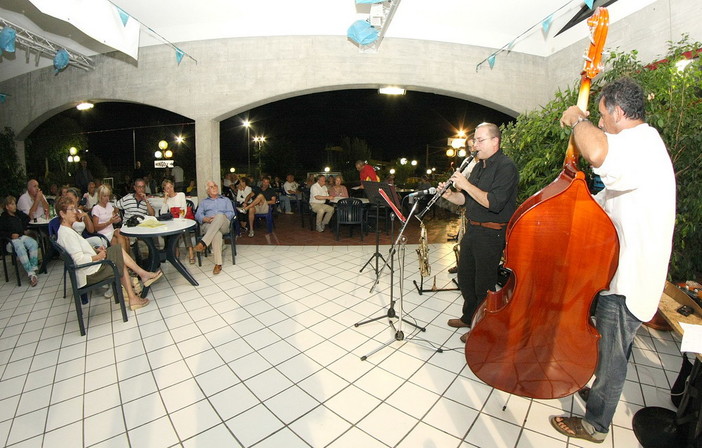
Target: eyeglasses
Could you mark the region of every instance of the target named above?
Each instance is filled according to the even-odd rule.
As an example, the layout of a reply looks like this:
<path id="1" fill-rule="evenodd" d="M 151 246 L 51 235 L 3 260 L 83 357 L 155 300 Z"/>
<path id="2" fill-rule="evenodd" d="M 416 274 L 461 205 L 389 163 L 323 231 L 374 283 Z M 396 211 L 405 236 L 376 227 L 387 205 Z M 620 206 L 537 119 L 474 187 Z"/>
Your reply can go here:
<path id="1" fill-rule="evenodd" d="M 73 207 L 70 207 L 65 210 L 68 212 L 76 212 L 77 210 L 77 209 Z"/>
<path id="2" fill-rule="evenodd" d="M 494 137 L 488 137 L 490 138 L 474 139 L 472 140 L 473 144 L 481 143 L 487 140 L 490 140 L 496 138 Z"/>
<path id="3" fill-rule="evenodd" d="M 136 188 L 142 189 L 140 188 L 145 188 L 145 185 L 143 184 L 141 185 L 135 185 L 135 189 Z"/>

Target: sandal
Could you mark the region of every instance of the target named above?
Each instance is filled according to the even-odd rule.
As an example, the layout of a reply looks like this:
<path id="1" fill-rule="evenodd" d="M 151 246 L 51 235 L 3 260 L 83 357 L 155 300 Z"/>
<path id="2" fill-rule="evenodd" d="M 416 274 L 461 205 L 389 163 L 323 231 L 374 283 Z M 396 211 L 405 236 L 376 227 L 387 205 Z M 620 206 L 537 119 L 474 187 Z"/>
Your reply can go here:
<path id="1" fill-rule="evenodd" d="M 130 310 L 134 311 L 147 305 L 150 303 L 149 299 L 143 299 L 138 303 L 132 304 L 130 301 L 129 306 Z"/>
<path id="2" fill-rule="evenodd" d="M 144 287 L 148 287 L 149 286 L 161 278 L 163 275 L 162 271 L 159 270 L 156 274 L 158 274 L 157 275 L 144 281 L 143 284 Z"/>
<path id="3" fill-rule="evenodd" d="M 583 426 L 581 417 L 570 417 L 556 416 L 549 419 L 550 423 L 559 433 L 568 437 L 581 439 L 595 443 L 601 443 L 606 439 L 606 434 L 597 432 L 595 434 L 602 436 L 601 440 L 594 435 L 590 434 Z M 560 422 L 556 420 L 560 418 Z"/>
<path id="4" fill-rule="evenodd" d="M 29 276 L 30 286 L 33 287 L 37 286 L 38 282 L 38 280 L 37 276 L 33 274 Z"/>

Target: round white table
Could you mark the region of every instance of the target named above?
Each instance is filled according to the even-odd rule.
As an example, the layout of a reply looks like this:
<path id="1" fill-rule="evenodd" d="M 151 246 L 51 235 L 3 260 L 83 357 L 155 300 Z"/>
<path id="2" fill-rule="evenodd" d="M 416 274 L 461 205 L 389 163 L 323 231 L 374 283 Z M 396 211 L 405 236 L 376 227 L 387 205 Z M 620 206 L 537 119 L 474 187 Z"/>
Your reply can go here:
<path id="1" fill-rule="evenodd" d="M 124 236 L 133 237 L 143 240 L 149 248 L 150 257 L 148 271 L 155 272 L 159 267 L 162 261 L 169 261 L 181 274 L 185 278 L 194 286 L 200 285 L 176 256 L 176 249 L 178 244 L 179 236 L 197 224 L 194 220 L 186 219 L 174 219 L 167 221 L 158 221 L 160 225 L 156 227 L 152 227 L 140 225 L 132 227 L 123 226 L 120 231 Z M 163 237 L 166 241 L 165 247 L 162 251 L 157 247 L 156 242 L 158 237 Z M 144 287 L 142 293 L 142 297 L 146 297 L 149 287 Z"/>

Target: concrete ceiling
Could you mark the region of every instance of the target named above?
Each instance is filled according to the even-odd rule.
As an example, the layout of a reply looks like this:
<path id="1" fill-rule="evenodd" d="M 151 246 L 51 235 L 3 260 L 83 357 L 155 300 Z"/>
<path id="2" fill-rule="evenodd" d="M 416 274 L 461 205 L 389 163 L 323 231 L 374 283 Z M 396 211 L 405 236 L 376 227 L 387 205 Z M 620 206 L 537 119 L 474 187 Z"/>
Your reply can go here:
<path id="1" fill-rule="evenodd" d="M 346 39 L 346 29 L 356 20 L 368 18 L 369 5 L 356 5 L 355 0 L 294 1 L 290 0 L 110 0 L 141 23 L 140 47 L 163 44 L 165 40 L 176 44 L 189 54 L 187 42 L 215 39 L 268 36 L 305 35 L 338 36 Z M 401 0 L 384 38 L 414 39 L 439 41 L 485 48 L 485 57 L 513 42 L 512 51 L 547 57 L 585 37 L 588 28 L 582 23 L 557 36 L 553 36 L 583 7 L 584 2 L 575 0 Z M 0 0 L 0 17 L 45 38 L 88 56 L 115 51 L 84 34 L 72 25 L 41 13 L 29 0 Z M 35 69 L 52 65 L 49 58 L 27 57 L 23 48 L 12 55 L 5 53 L 0 59 L 0 82 Z M 619 0 L 608 8 L 612 24 L 650 4 L 655 0 Z M 541 23 L 550 16 L 554 17 L 548 33 L 543 33 Z M 350 40 L 349 51 L 359 51 Z M 383 52 L 382 43 L 378 51 Z M 198 54 L 191 54 L 197 60 Z"/>

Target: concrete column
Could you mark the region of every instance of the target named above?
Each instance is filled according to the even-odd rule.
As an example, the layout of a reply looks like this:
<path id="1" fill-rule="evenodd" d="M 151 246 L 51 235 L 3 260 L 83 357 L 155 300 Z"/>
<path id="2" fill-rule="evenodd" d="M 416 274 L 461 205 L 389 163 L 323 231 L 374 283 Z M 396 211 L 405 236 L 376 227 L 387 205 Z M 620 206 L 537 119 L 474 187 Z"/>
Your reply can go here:
<path id="1" fill-rule="evenodd" d="M 195 118 L 195 125 L 196 166 L 196 180 L 199 198 L 206 196 L 206 182 L 213 179 L 218 185 L 221 183 L 220 174 L 220 122 L 209 118 Z"/>

